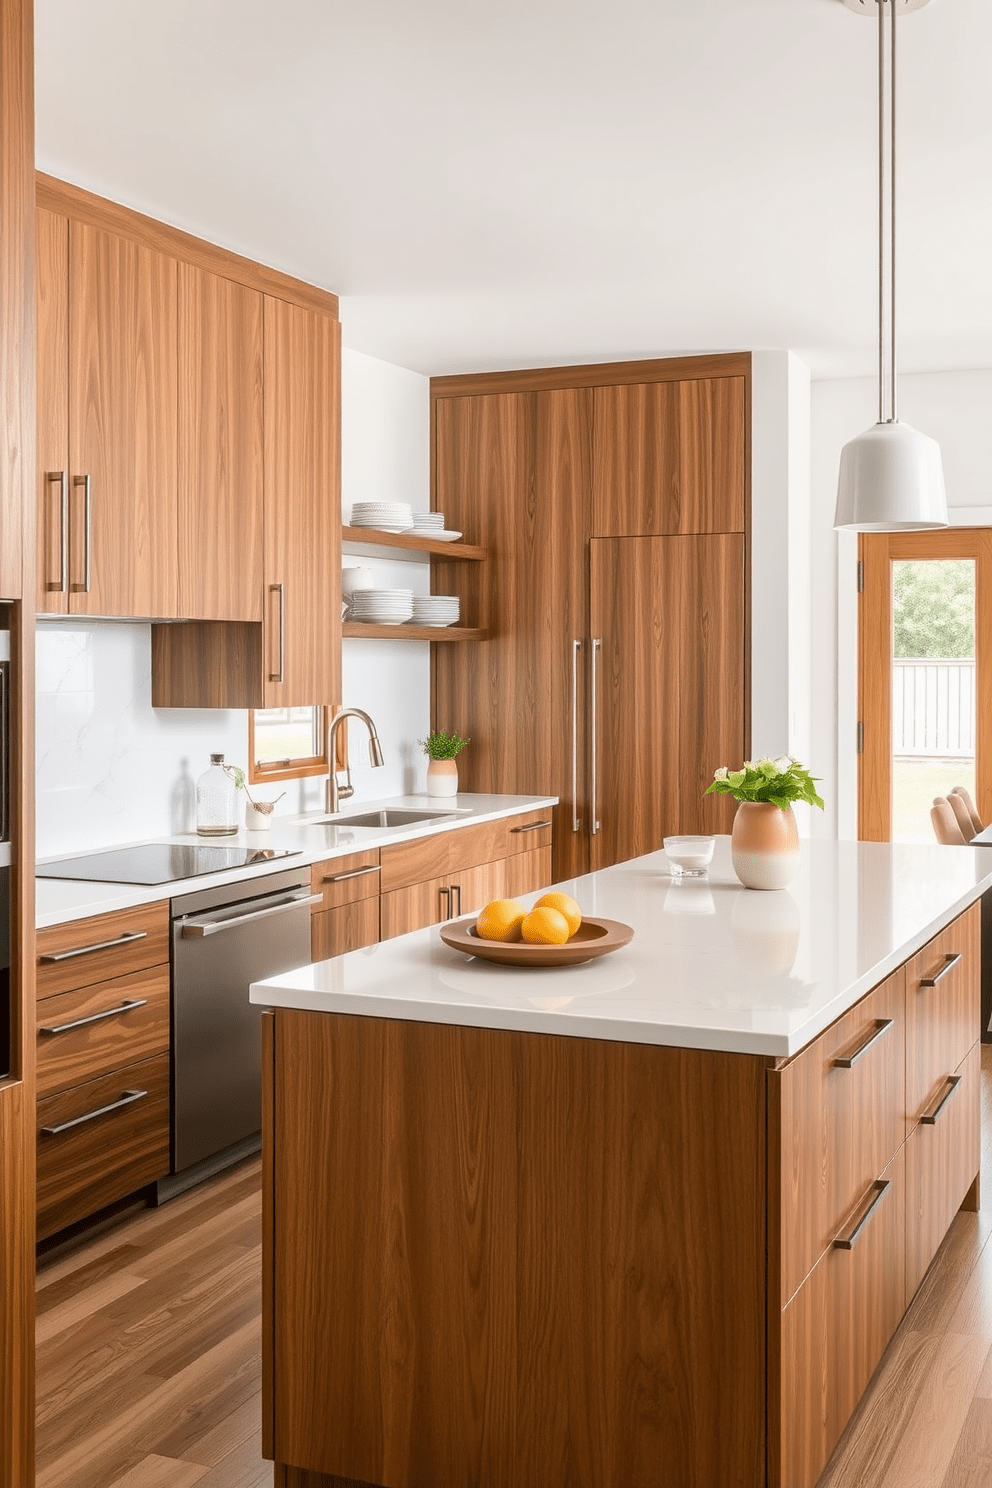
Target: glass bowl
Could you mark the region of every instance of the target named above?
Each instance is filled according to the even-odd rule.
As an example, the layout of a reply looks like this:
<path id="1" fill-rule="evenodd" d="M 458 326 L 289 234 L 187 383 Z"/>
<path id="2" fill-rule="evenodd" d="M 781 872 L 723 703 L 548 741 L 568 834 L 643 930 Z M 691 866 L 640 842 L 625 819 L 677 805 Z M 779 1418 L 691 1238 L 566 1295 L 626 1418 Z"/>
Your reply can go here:
<path id="1" fill-rule="evenodd" d="M 715 836 L 680 835 L 663 838 L 663 845 L 670 864 L 672 879 L 705 877 L 715 849 Z"/>

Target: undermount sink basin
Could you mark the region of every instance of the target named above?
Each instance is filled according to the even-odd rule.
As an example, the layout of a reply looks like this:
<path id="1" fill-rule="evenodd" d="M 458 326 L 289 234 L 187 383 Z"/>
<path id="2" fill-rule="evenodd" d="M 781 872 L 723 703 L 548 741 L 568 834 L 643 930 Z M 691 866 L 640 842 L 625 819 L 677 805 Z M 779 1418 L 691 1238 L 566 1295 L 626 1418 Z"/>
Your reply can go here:
<path id="1" fill-rule="evenodd" d="M 449 817 L 455 813 L 447 812 L 389 809 L 345 816 L 333 816 L 324 818 L 317 824 L 340 826 L 381 828 L 400 827 Z"/>

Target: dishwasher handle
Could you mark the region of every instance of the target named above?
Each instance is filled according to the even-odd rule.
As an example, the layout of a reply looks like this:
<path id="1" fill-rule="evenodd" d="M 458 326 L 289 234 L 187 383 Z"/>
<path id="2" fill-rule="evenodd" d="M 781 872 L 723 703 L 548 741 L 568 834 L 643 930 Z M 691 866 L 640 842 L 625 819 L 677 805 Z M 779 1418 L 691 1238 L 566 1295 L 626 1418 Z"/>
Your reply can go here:
<path id="1" fill-rule="evenodd" d="M 322 902 L 323 897 L 320 893 L 298 895 L 267 908 L 253 911 L 236 917 L 222 918 L 201 917 L 185 919 L 182 923 L 182 938 L 201 938 L 234 928 L 238 928 L 248 923 L 284 913 L 288 911 Z"/>

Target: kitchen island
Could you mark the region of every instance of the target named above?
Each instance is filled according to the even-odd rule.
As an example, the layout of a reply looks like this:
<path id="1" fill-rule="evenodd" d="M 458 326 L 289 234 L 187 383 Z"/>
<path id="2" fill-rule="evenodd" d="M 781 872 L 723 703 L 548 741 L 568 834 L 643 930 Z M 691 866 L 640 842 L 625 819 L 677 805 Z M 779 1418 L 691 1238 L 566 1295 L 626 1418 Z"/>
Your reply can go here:
<path id="1" fill-rule="evenodd" d="M 959 1207 L 979 1202 L 979 895 L 992 885 L 992 855 L 983 849 L 804 842 L 802 870 L 791 890 L 767 895 L 739 888 L 722 838 L 708 880 L 674 883 L 660 852 L 566 884 L 585 911 L 632 923 L 636 938 L 620 953 L 567 971 L 510 971 L 459 956 L 429 930 L 257 984 L 251 998 L 277 1010 L 266 1018 L 265 1243 L 265 1445 L 286 1488 L 371 1484 L 391 1488 L 646 1488 L 651 1485 L 811 1488 Z"/>

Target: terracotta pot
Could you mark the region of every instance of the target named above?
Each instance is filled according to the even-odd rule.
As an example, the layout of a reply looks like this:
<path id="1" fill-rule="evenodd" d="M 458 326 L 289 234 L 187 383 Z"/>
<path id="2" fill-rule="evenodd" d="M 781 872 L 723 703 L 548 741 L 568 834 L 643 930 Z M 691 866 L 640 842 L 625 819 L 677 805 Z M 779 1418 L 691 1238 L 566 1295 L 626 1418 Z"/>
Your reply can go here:
<path id="1" fill-rule="evenodd" d="M 797 826 L 791 806 L 784 808 L 761 802 L 742 802 L 738 806 L 732 829 L 731 848 L 734 871 L 744 886 L 752 889 L 773 890 L 784 888 L 792 879 L 799 866 L 800 850 Z"/>
<path id="2" fill-rule="evenodd" d="M 448 797 L 456 795 L 458 790 L 458 775 L 457 764 L 454 759 L 438 760 L 430 759 L 427 772 L 427 795 L 435 797 Z"/>

